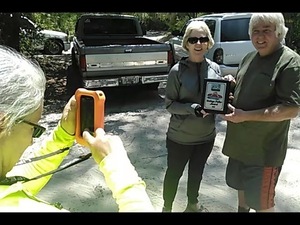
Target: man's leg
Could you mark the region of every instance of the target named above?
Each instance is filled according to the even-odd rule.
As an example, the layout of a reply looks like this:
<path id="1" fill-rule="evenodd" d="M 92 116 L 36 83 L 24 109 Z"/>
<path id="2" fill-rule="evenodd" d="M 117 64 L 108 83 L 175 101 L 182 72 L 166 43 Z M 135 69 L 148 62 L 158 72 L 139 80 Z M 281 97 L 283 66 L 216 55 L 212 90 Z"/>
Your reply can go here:
<path id="1" fill-rule="evenodd" d="M 238 192 L 238 212 L 246 212 L 246 213 L 250 211 L 250 207 L 246 204 L 244 193 L 244 191 L 240 190 Z"/>
<path id="2" fill-rule="evenodd" d="M 264 167 L 250 166 L 246 166 L 243 171 L 243 177 L 245 177 L 244 183 L 245 185 L 244 191 L 245 200 L 250 207 L 258 212 L 275 212 L 275 190 L 278 179 L 281 169 L 281 167 Z"/>

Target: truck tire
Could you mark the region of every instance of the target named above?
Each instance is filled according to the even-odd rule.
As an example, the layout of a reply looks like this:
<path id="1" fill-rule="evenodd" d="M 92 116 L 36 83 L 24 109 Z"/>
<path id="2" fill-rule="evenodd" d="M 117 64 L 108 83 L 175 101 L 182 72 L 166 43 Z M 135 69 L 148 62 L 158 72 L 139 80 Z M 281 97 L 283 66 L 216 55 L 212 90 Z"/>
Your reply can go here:
<path id="1" fill-rule="evenodd" d="M 69 99 L 72 95 L 74 95 L 75 91 L 79 88 L 83 86 L 82 78 L 81 78 L 79 69 L 78 67 L 73 65 L 69 65 L 67 69 L 67 73 L 66 76 L 67 80 L 66 85 L 66 92 Z"/>
<path id="2" fill-rule="evenodd" d="M 58 40 L 48 40 L 45 44 L 44 50 L 45 54 L 54 55 L 61 55 L 63 50 L 63 47 L 62 43 Z"/>

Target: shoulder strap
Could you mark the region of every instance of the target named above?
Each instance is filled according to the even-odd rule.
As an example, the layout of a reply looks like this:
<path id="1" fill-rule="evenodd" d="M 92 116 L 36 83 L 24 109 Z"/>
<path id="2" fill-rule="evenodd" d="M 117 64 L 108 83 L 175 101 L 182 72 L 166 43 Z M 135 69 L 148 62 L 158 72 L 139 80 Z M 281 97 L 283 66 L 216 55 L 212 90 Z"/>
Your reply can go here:
<path id="1" fill-rule="evenodd" d="M 90 158 L 91 157 L 91 153 L 86 153 L 88 154 L 82 155 L 62 165 L 56 169 L 53 170 L 46 173 L 41 174 L 35 177 L 31 178 L 30 179 L 22 176 L 19 176 L 7 177 L 1 180 L 0 181 L 0 185 L 11 185 L 20 182 L 26 182 L 38 179 L 42 177 L 50 175 L 58 172 L 77 164 L 86 160 Z M 33 158 L 19 164 L 16 165 L 20 165 L 33 162 L 34 161 L 51 156 L 53 154 L 47 154 L 47 155 L 40 157 Z M 69 149 L 70 148 L 60 149 L 65 152 L 65 149 Z"/>

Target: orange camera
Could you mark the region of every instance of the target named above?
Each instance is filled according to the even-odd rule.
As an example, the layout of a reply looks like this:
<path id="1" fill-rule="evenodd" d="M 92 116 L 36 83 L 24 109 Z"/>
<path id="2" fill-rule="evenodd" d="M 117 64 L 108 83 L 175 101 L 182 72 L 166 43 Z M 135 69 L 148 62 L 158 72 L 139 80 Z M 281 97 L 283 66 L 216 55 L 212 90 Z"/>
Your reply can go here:
<path id="1" fill-rule="evenodd" d="M 78 143 L 84 146 L 88 146 L 86 142 L 82 137 L 83 131 L 87 130 L 92 134 L 94 134 L 97 128 L 104 128 L 104 115 L 105 99 L 105 95 L 102 91 L 98 90 L 92 91 L 94 90 L 88 90 L 84 88 L 78 88 L 75 93 L 75 98 L 77 103 L 76 122 L 75 136 L 77 143 Z"/>

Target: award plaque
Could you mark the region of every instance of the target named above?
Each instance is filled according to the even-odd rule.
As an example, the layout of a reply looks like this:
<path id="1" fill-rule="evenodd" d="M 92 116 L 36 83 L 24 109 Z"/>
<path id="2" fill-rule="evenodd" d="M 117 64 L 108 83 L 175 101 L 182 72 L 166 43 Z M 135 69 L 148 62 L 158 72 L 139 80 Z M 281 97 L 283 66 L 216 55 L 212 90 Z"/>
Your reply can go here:
<path id="1" fill-rule="evenodd" d="M 201 104 L 204 110 L 209 113 L 213 113 L 224 114 L 227 112 L 228 106 L 227 106 L 229 99 L 230 85 L 230 81 L 226 80 L 216 79 L 212 79 L 206 78 L 204 81 L 204 87 Z"/>

